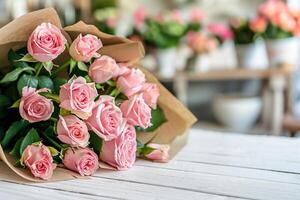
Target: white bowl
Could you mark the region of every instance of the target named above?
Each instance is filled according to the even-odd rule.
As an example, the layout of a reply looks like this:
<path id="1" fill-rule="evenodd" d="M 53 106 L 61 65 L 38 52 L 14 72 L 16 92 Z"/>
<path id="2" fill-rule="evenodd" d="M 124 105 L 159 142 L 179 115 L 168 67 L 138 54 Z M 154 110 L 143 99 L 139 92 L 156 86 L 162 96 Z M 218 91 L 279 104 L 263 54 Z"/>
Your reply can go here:
<path id="1" fill-rule="evenodd" d="M 260 97 L 248 97 L 228 95 L 221 96 L 217 96 L 214 100 L 213 105 L 213 112 L 217 120 L 225 126 L 238 131 L 242 131 L 249 130 L 254 124 L 257 120 L 261 112 L 262 106 L 262 101 Z"/>

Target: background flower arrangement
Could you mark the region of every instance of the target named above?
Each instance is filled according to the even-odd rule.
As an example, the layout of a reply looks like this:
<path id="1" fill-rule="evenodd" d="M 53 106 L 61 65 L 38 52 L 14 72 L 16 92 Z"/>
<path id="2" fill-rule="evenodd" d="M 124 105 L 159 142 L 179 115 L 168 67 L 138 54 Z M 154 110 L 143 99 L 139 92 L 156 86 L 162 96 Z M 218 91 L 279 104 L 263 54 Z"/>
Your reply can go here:
<path id="1" fill-rule="evenodd" d="M 49 23 L 43 23 L 37 26 L 28 39 L 27 48 L 16 51 L 10 50 L 8 54 L 8 59 L 11 63 L 11 68 L 9 72 L 2 76 L 1 83 L 2 118 L 1 125 L 4 134 L 0 136 L 2 148 L 16 158 L 16 165 L 23 168 L 28 168 L 35 177 L 47 180 L 51 178 L 54 170 L 57 166 L 63 166 L 82 175 L 91 175 L 99 168 L 98 159 L 120 170 L 131 168 L 137 155 L 153 160 L 164 161 L 168 159 L 168 146 L 153 144 L 143 144 L 136 140 L 136 130 L 147 132 L 154 130 L 166 121 L 163 110 L 157 105 L 159 90 L 156 84 L 146 82 L 145 74 L 139 69 L 133 68 L 121 63 L 117 63 L 112 57 L 105 55 L 100 55 L 96 52 L 103 46 L 101 40 L 92 34 L 80 34 L 72 43 L 68 43 L 66 38 L 57 27 Z M 58 66 L 54 60 L 63 53 L 67 49 L 71 58 Z"/>

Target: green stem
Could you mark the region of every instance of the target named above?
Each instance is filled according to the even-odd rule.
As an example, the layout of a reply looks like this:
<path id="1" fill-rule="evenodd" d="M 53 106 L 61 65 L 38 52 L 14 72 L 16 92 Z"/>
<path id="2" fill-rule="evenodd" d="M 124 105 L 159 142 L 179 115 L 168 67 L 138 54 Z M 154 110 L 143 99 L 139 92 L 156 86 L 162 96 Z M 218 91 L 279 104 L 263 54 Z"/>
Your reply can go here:
<path id="1" fill-rule="evenodd" d="M 40 72 L 43 67 L 42 63 L 38 63 L 35 65 L 36 75 L 35 75 L 37 78 Z"/>
<path id="2" fill-rule="evenodd" d="M 52 72 L 51 77 L 56 77 L 57 74 L 65 69 L 69 66 L 71 61 L 70 60 L 68 61 L 54 71 Z"/>
<path id="3" fill-rule="evenodd" d="M 114 89 L 113 90 L 110 94 L 110 96 L 112 96 L 116 98 L 121 92 L 116 88 Z"/>

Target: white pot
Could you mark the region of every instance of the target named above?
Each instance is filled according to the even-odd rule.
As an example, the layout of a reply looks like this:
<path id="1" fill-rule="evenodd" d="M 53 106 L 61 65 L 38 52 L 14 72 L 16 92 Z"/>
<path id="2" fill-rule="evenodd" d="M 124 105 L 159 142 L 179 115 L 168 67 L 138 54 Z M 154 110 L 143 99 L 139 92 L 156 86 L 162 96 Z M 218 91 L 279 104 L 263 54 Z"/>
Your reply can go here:
<path id="1" fill-rule="evenodd" d="M 171 78 L 175 75 L 176 71 L 176 60 L 177 52 L 175 47 L 173 48 L 161 49 L 157 49 L 157 59 L 159 70 L 159 74 L 163 77 L 167 78 Z"/>
<path id="2" fill-rule="evenodd" d="M 270 64 L 271 67 L 278 67 L 278 65 L 287 64 L 296 65 L 298 64 L 299 50 L 299 38 L 295 37 L 291 37 L 289 38 L 274 40 L 267 40 L 266 42 L 267 46 L 267 50 Z"/>
<path id="3" fill-rule="evenodd" d="M 213 111 L 214 115 L 218 121 L 227 127 L 237 131 L 245 131 L 252 127 L 258 118 L 261 112 L 262 106 L 262 102 L 261 98 L 257 97 L 249 97 L 235 96 L 225 95 L 223 96 L 219 96 L 214 99 L 213 106 Z"/>
<path id="4" fill-rule="evenodd" d="M 196 57 L 195 64 L 195 71 L 198 72 L 205 72 L 210 71 L 210 60 L 208 55 L 206 54 L 200 54 Z"/>
<path id="5" fill-rule="evenodd" d="M 250 44 L 237 44 L 236 47 L 236 52 L 238 64 L 239 67 L 242 67 L 250 69 L 266 69 L 268 66 L 268 61 L 267 57 L 266 48 L 264 42 L 260 40 Z"/>

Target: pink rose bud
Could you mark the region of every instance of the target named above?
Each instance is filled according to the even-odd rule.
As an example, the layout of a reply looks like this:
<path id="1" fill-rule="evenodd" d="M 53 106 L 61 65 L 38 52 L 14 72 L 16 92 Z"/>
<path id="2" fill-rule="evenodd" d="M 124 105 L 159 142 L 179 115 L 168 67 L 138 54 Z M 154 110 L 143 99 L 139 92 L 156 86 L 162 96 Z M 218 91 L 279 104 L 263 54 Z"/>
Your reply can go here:
<path id="1" fill-rule="evenodd" d="M 147 128 L 152 125 L 151 124 L 151 109 L 145 102 L 143 98 L 143 94 L 138 94 L 130 98 L 122 103 L 120 107 L 124 117 L 128 120 L 128 123 L 134 126 L 139 126 L 143 128 Z"/>
<path id="2" fill-rule="evenodd" d="M 156 109 L 157 105 L 157 101 L 159 96 L 159 89 L 157 85 L 158 84 L 150 83 L 144 83 L 141 91 L 143 95 L 144 100 L 148 106 L 149 106 L 154 109 Z"/>
<path id="3" fill-rule="evenodd" d="M 64 155 L 63 162 L 64 166 L 69 169 L 78 173 L 83 176 L 89 176 L 95 173 L 95 172 L 99 167 L 98 157 L 95 152 L 94 152 L 88 148 L 68 148 Z"/>
<path id="4" fill-rule="evenodd" d="M 148 159 L 159 162 L 167 162 L 169 158 L 169 151 L 170 147 L 169 145 L 165 145 L 150 143 L 151 144 L 147 144 L 147 147 L 153 148 L 155 150 L 144 156 Z"/>
<path id="5" fill-rule="evenodd" d="M 52 101 L 38 94 L 40 92 L 45 92 L 49 90 L 47 89 L 42 89 L 36 90 L 35 88 L 27 87 L 28 86 L 24 87 L 22 91 L 22 95 L 19 107 L 19 112 L 22 118 L 30 122 L 31 123 L 43 121 L 47 121 L 51 116 L 54 110 L 54 107 Z"/>
<path id="6" fill-rule="evenodd" d="M 36 144 L 28 145 L 25 149 L 22 156 L 21 161 L 22 162 L 23 162 L 25 166 L 29 168 L 34 177 L 40 178 L 46 180 L 51 178 L 53 174 L 54 168 L 55 170 L 56 166 L 54 163 L 53 165 L 53 159 L 49 149 L 44 145 L 40 143 L 41 144 Z"/>
<path id="7" fill-rule="evenodd" d="M 79 77 L 77 78 L 73 77 L 65 84 L 60 87 L 60 92 L 59 97 L 61 104 L 60 102 L 60 107 L 69 111 L 76 115 L 82 119 L 86 119 L 92 114 L 92 110 L 95 104 L 94 99 L 98 96 L 97 91 L 95 87 L 95 83 L 86 83 L 86 81 L 83 77 Z"/>
<path id="8" fill-rule="evenodd" d="M 90 65 L 88 74 L 92 79 L 94 82 L 99 83 L 103 83 L 107 81 L 118 74 L 119 68 L 115 60 L 108 56 L 104 55 L 97 59 Z"/>
<path id="9" fill-rule="evenodd" d="M 85 147 L 88 145 L 90 136 L 86 124 L 74 115 L 70 115 L 66 116 L 59 116 L 59 119 L 57 125 L 57 132 L 59 140 L 74 147 Z"/>
<path id="10" fill-rule="evenodd" d="M 82 61 L 87 62 L 91 60 L 91 58 L 101 56 L 96 52 L 103 46 L 101 40 L 96 37 L 96 36 L 89 34 L 83 36 L 80 34 L 73 42 L 70 47 L 70 48 L 69 52 L 72 58 L 77 61 Z"/>
<path id="11" fill-rule="evenodd" d="M 60 55 L 65 49 L 65 45 L 67 41 L 62 33 L 59 28 L 58 28 L 50 23 L 42 23 L 41 25 L 37 26 L 30 36 L 27 43 L 27 49 L 29 54 L 36 60 L 42 62 L 46 62 L 51 61 Z"/>
<path id="12" fill-rule="evenodd" d="M 113 140 L 103 142 L 102 149 L 100 155 L 100 159 L 104 162 L 105 162 L 119 170 L 124 170 L 132 167 L 135 161 L 136 157 L 136 132 L 134 127 L 130 125 L 126 124 L 120 136 Z"/>
<path id="13" fill-rule="evenodd" d="M 120 135 L 122 130 L 124 126 L 124 122 L 120 108 L 115 105 L 114 98 L 110 96 L 105 95 L 101 95 L 96 103 L 96 104 L 92 112 L 92 114 L 86 121 L 87 124 L 90 130 L 91 130 L 104 140 L 107 141 L 114 139 Z"/>
<path id="14" fill-rule="evenodd" d="M 117 79 L 117 88 L 128 97 L 129 97 L 139 92 L 142 88 L 142 86 L 145 82 L 145 76 L 143 72 L 141 70 L 133 68 L 129 68 L 130 70 L 126 73 L 121 76 Z"/>

